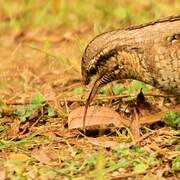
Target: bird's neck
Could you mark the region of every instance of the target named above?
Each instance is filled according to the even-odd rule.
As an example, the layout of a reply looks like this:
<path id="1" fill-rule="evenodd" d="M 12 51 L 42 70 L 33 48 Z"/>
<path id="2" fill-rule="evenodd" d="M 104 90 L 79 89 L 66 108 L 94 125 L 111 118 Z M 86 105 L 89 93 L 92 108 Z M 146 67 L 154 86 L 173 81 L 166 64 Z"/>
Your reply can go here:
<path id="1" fill-rule="evenodd" d="M 135 54 L 131 53 L 131 54 L 127 52 L 122 52 L 117 56 L 118 62 L 119 60 L 119 65 L 122 69 L 120 75 L 119 73 L 119 78 L 122 79 L 133 79 L 141 81 L 147 83 L 151 85 L 153 85 L 153 82 L 152 77 L 146 66 L 146 62 L 145 64 L 141 57 L 134 53 Z"/>

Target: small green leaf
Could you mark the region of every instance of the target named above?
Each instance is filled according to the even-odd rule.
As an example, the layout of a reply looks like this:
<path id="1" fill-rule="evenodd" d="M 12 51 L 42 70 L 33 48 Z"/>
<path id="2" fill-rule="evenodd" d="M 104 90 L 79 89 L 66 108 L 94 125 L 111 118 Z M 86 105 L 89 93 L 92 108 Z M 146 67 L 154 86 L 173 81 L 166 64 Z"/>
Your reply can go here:
<path id="1" fill-rule="evenodd" d="M 121 84 L 115 84 L 112 88 L 113 93 L 116 95 L 118 95 L 122 93 L 125 89 L 125 87 Z"/>
<path id="2" fill-rule="evenodd" d="M 27 118 L 31 116 L 33 112 L 33 110 L 32 106 L 28 105 L 30 106 L 22 106 L 18 107 L 15 113 L 20 119 L 23 123 L 24 122 L 28 119 Z"/>
<path id="3" fill-rule="evenodd" d="M 106 167 L 106 169 L 107 167 L 106 172 L 110 172 L 114 171 L 118 169 L 122 166 L 121 163 L 122 162 L 117 163 L 111 160 L 107 162 Z"/>
<path id="4" fill-rule="evenodd" d="M 99 94 L 108 95 L 108 88 L 105 86 L 101 88 L 99 92 L 101 93 Z"/>
<path id="5" fill-rule="evenodd" d="M 92 154 L 93 155 L 91 155 L 86 159 L 85 164 L 92 166 L 95 166 L 97 158 L 97 156 Z"/>
<path id="6" fill-rule="evenodd" d="M 136 164 L 133 169 L 134 173 L 137 173 L 138 174 L 146 172 L 146 170 L 147 170 L 149 166 L 148 165 L 143 163 L 144 162 L 139 162 L 141 163 Z"/>
<path id="7" fill-rule="evenodd" d="M 44 96 L 40 93 L 39 93 L 37 94 L 33 97 L 33 98 L 31 102 L 32 105 L 39 106 L 43 105 L 46 100 L 45 100 Z"/>
<path id="8" fill-rule="evenodd" d="M 151 154 L 150 156 L 147 160 L 148 165 L 150 166 L 154 166 L 158 164 L 157 158 L 156 160 L 155 157 L 154 158 Z"/>
<path id="9" fill-rule="evenodd" d="M 74 94 L 79 95 L 83 93 L 84 89 L 83 87 L 76 87 L 73 91 Z"/>
<path id="10" fill-rule="evenodd" d="M 26 110 L 25 111 L 25 106 L 21 106 L 17 108 L 16 112 L 15 112 L 17 116 L 23 116 L 24 115 Z"/>
<path id="11" fill-rule="evenodd" d="M 40 107 L 45 105 L 46 103 L 45 99 L 43 95 L 39 93 L 40 94 L 35 95 L 30 104 L 25 106 L 22 106 L 18 107 L 15 113 L 15 115 L 17 115 L 20 119 L 23 123 L 24 122 L 31 116 L 32 116 L 34 110 L 39 108 Z"/>
<path id="12" fill-rule="evenodd" d="M 2 132 L 7 128 L 5 126 L 0 125 L 0 132 Z"/>
<path id="13" fill-rule="evenodd" d="M 172 170 L 176 171 L 180 171 L 180 155 L 176 157 L 172 162 Z"/>
<path id="14" fill-rule="evenodd" d="M 175 148 L 176 151 L 180 151 L 180 145 L 177 145 Z"/>
<path id="15" fill-rule="evenodd" d="M 114 149 L 115 152 L 122 155 L 129 155 L 129 153 L 130 153 L 128 148 L 124 147 L 116 147 L 118 148 Z"/>
<path id="16" fill-rule="evenodd" d="M 56 110 L 55 112 L 54 108 L 50 107 L 48 107 L 48 116 L 50 117 L 54 117 L 56 114 Z"/>
<path id="17" fill-rule="evenodd" d="M 139 92 L 142 87 L 143 91 L 144 92 L 148 92 L 152 87 L 142 82 L 135 80 L 131 81 L 128 91 L 129 93 L 130 94 Z"/>
<path id="18" fill-rule="evenodd" d="M 166 114 L 164 118 L 164 122 L 168 125 L 172 127 L 176 128 L 180 127 L 180 112 L 170 112 L 166 113 Z"/>
<path id="19" fill-rule="evenodd" d="M 133 145 L 132 152 L 139 154 L 141 154 L 145 153 L 144 149 L 139 146 L 135 145 L 134 147 Z"/>
<path id="20" fill-rule="evenodd" d="M 119 164 L 121 168 L 126 168 L 130 166 L 131 162 L 131 161 L 125 158 L 123 158 L 119 161 L 118 165 Z"/>

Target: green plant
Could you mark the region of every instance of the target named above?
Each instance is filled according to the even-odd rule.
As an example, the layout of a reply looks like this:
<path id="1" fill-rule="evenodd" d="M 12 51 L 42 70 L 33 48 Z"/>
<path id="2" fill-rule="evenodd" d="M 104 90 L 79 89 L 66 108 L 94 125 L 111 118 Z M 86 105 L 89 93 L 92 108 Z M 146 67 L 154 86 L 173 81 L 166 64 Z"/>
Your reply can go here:
<path id="1" fill-rule="evenodd" d="M 47 115 L 50 117 L 52 117 L 56 115 L 56 113 L 54 109 L 55 108 L 53 108 L 49 106 L 48 106 L 47 102 L 42 94 L 39 93 L 35 95 L 31 101 L 30 104 L 26 105 L 21 105 L 23 106 L 18 107 L 15 113 L 15 115 L 19 118 L 20 118 L 21 121 L 24 122 L 33 115 L 35 111 L 38 112 L 36 111 L 40 110 L 44 107 L 48 108 L 47 109 Z"/>
<path id="2" fill-rule="evenodd" d="M 115 95 L 119 95 L 120 94 L 124 91 L 125 91 L 125 87 L 121 84 L 115 84 L 114 86 L 113 84 L 112 90 Z"/>
<path id="3" fill-rule="evenodd" d="M 80 87 L 76 87 L 73 91 L 73 92 L 75 95 L 79 95 L 83 93 L 84 89 L 81 85 Z"/>
<path id="4" fill-rule="evenodd" d="M 144 83 L 136 80 L 132 80 L 130 84 L 128 89 L 128 93 L 131 94 L 139 92 L 139 91 L 142 87 L 143 91 L 144 92 L 148 92 L 152 87 L 151 86 Z"/>
<path id="5" fill-rule="evenodd" d="M 176 157 L 172 162 L 172 170 L 176 171 L 180 171 L 180 155 Z"/>
<path id="6" fill-rule="evenodd" d="M 165 123 L 170 126 L 174 128 L 179 128 L 180 126 L 180 112 L 168 112 L 165 114 L 164 121 Z"/>
<path id="7" fill-rule="evenodd" d="M 147 171 L 150 167 L 157 165 L 158 162 L 154 154 L 149 155 L 149 153 L 142 148 L 137 146 L 138 147 L 134 147 L 131 149 L 124 147 L 119 147 L 114 150 L 115 155 L 117 153 L 119 160 L 118 164 L 120 165 L 120 168 L 128 168 L 132 169 L 133 172 L 137 174 L 143 173 Z"/>
<path id="8" fill-rule="evenodd" d="M 106 170 L 105 168 L 106 160 L 103 154 L 99 153 L 98 153 L 95 158 L 97 160 L 93 163 L 95 163 L 94 166 L 95 164 L 95 169 L 89 173 L 90 177 L 92 177 L 97 180 L 105 180 L 106 178 Z"/>

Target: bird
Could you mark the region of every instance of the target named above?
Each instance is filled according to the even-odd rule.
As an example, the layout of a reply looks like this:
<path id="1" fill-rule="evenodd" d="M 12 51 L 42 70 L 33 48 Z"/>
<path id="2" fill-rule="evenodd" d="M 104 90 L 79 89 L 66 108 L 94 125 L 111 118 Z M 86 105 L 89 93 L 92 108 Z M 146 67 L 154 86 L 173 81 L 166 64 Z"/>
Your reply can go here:
<path id="1" fill-rule="evenodd" d="M 175 15 L 162 18 L 139 25 L 130 26 L 126 28 L 109 31 L 98 35 L 89 42 L 84 51 L 81 62 L 81 70 L 83 85 L 89 85 L 94 76 L 95 78 L 94 83 L 87 99 L 85 109 L 83 120 L 83 126 L 85 126 L 85 118 L 88 107 L 99 89 L 103 86 L 113 81 L 118 80 L 131 79 L 141 81 L 165 92 L 176 96 L 180 96 L 180 15 Z"/>

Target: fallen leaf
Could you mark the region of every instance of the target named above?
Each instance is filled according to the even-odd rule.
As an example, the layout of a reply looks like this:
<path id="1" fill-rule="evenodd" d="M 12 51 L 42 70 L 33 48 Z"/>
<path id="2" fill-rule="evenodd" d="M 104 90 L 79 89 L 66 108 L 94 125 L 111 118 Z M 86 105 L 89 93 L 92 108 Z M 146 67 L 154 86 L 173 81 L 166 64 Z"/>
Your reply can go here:
<path id="1" fill-rule="evenodd" d="M 120 127 L 127 126 L 129 125 L 129 121 L 126 119 L 122 117 L 116 112 L 110 108 L 106 107 L 95 106 L 91 106 L 88 110 L 86 118 L 86 122 L 85 127 L 101 126 L 107 126 L 112 124 L 115 126 Z M 69 115 L 68 120 L 68 128 L 70 129 L 79 128 L 83 128 L 83 123 L 84 107 L 79 107 L 71 112 Z"/>
<path id="2" fill-rule="evenodd" d="M 91 106 L 88 110 L 86 120 L 86 125 L 85 123 L 86 129 L 88 126 L 88 128 L 96 126 L 101 126 L 105 127 L 112 124 L 117 127 L 131 126 L 130 125 L 130 119 L 126 118 L 122 116 L 118 113 L 113 110 L 113 109 L 106 107 L 95 106 Z M 149 124 L 161 121 L 164 116 L 166 112 L 171 111 L 175 111 L 179 112 L 180 110 L 180 105 L 177 105 L 177 106 L 172 109 L 173 108 L 168 108 L 160 112 L 153 113 L 151 114 L 147 114 L 139 117 L 139 124 Z M 68 128 L 70 129 L 81 128 L 79 129 L 83 128 L 83 122 L 84 106 L 82 107 L 80 107 L 74 110 L 69 114 L 68 121 Z"/>
<path id="3" fill-rule="evenodd" d="M 138 174 L 145 173 L 149 166 L 146 164 L 142 162 L 138 163 L 133 169 L 134 173 Z"/>
<path id="4" fill-rule="evenodd" d="M 42 149 L 35 149 L 34 151 L 33 149 L 32 155 L 35 159 L 44 164 L 49 165 L 57 165 L 57 163 L 52 161 L 50 157 L 48 155 L 46 151 Z"/>
<path id="5" fill-rule="evenodd" d="M 15 119 L 13 123 L 10 124 L 10 127 L 8 133 L 8 137 L 11 138 L 15 139 L 18 138 L 19 134 L 20 125 L 20 121 L 16 119 Z"/>

